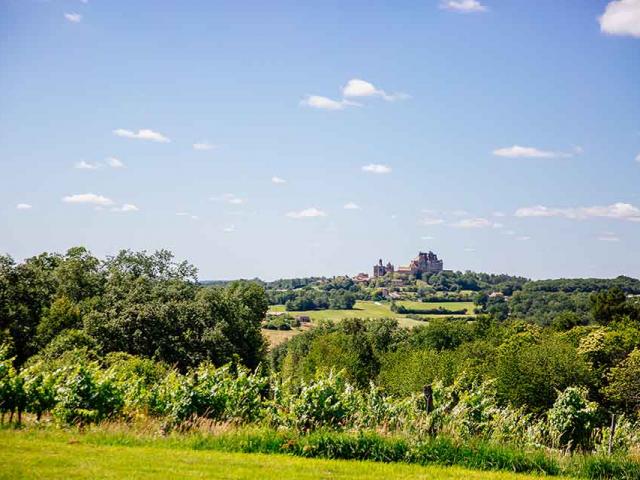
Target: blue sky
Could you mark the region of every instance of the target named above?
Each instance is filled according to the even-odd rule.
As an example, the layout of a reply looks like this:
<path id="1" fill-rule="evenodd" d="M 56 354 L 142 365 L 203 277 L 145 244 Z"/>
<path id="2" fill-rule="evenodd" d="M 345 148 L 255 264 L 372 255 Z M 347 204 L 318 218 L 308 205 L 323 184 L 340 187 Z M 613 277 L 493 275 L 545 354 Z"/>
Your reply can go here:
<path id="1" fill-rule="evenodd" d="M 282 277 L 366 272 L 379 257 L 403 265 L 420 250 L 435 250 L 447 268 L 519 274 L 536 277 L 640 275 L 640 0 L 598 1 L 519 0 L 258 2 L 69 0 L 0 0 L 0 249 L 17 259 L 82 244 L 101 257 L 125 249 L 167 248 L 198 266 L 201 278 Z"/>

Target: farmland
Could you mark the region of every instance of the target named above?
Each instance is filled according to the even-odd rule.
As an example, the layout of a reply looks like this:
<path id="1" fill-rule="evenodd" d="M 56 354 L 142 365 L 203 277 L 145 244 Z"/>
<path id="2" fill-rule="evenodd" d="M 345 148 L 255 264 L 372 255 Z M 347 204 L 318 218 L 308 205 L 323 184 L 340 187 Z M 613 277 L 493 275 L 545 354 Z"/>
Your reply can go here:
<path id="1" fill-rule="evenodd" d="M 348 318 L 396 318 L 404 326 L 412 326 L 420 324 L 422 322 L 407 318 L 407 314 L 399 314 L 391 311 L 389 302 L 361 301 L 357 301 L 353 309 L 345 310 L 317 310 L 294 312 L 289 312 L 293 315 L 304 315 L 308 316 L 313 320 L 327 320 L 338 321 Z M 473 302 L 429 302 L 399 301 L 397 305 L 403 305 L 408 308 L 423 309 L 434 309 L 441 308 L 449 310 L 467 309 L 467 316 L 473 316 L 473 312 L 474 306 Z M 285 311 L 284 305 L 272 305 L 269 310 L 272 312 L 281 312 Z M 421 315 L 425 318 L 434 318 L 452 316 L 447 314 L 441 315 Z"/>
<path id="2" fill-rule="evenodd" d="M 318 310 L 287 312 L 292 316 L 308 316 L 315 324 L 321 320 L 336 321 L 341 321 L 348 318 L 374 319 L 395 318 L 400 326 L 407 328 L 425 324 L 429 319 L 438 318 L 445 318 L 451 316 L 447 314 L 431 314 L 411 315 L 422 319 L 409 318 L 407 314 L 402 314 L 391 311 L 389 302 L 357 301 L 353 309 L 343 310 Z M 454 315 L 458 317 L 474 318 L 473 312 L 475 305 L 471 302 L 431 302 L 399 301 L 398 304 L 413 309 L 436 309 L 457 310 L 466 309 L 468 313 L 464 315 Z M 290 330 L 271 330 L 263 329 L 263 333 L 272 348 L 276 346 L 313 326 L 304 324 L 302 327 L 295 327 Z M 285 305 L 273 305 L 269 307 L 269 312 L 285 312 Z"/>

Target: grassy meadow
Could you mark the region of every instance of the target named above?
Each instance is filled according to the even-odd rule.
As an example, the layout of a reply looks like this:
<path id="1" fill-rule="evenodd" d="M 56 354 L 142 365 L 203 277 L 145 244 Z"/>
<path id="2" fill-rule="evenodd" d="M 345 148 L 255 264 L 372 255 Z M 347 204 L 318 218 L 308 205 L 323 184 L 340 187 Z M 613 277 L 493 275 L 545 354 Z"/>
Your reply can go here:
<path id="1" fill-rule="evenodd" d="M 349 318 L 368 318 L 372 319 L 383 318 L 396 318 L 401 326 L 409 328 L 418 325 L 424 325 L 424 321 L 410 318 L 406 315 L 390 311 L 390 302 L 357 301 L 353 309 L 349 310 L 318 310 L 294 312 L 289 312 L 292 316 L 301 315 L 308 315 L 313 322 L 322 320 L 339 321 Z M 443 308 L 449 310 L 467 309 L 467 315 L 454 315 L 458 317 L 474 317 L 473 311 L 475 307 L 474 302 L 432 302 L 398 301 L 398 305 L 402 305 L 407 308 L 418 309 L 432 309 Z M 304 331 L 308 326 L 284 331 L 262 329 L 263 333 L 271 346 L 275 346 Z M 269 312 L 285 312 L 285 305 L 273 305 L 269 307 Z M 431 315 L 416 315 L 426 321 L 430 318 L 445 318 L 451 315 Z"/>
<path id="2" fill-rule="evenodd" d="M 353 309 L 349 310 L 319 310 L 296 312 L 289 312 L 293 315 L 307 315 L 313 320 L 329 320 L 338 321 L 348 318 L 397 318 L 402 326 L 413 326 L 422 322 L 408 318 L 404 315 L 390 311 L 390 302 L 357 301 Z M 449 310 L 467 309 L 467 316 L 473 316 L 474 305 L 473 302 L 427 302 L 405 301 L 398 301 L 397 304 L 402 305 L 408 308 L 423 309 L 430 309 L 443 308 Z M 274 312 L 285 312 L 285 305 L 274 305 L 270 307 L 269 311 Z M 426 318 L 446 317 L 451 315 L 422 315 Z"/>
<path id="3" fill-rule="evenodd" d="M 311 459 L 279 454 L 237 453 L 208 450 L 202 451 L 185 448 L 179 445 L 159 442 L 132 446 L 103 444 L 76 431 L 47 432 L 1 430 L 0 435 L 0 479 L 68 479 L 103 478 L 158 479 L 162 478 L 183 479 L 251 479 L 255 478 L 279 480 L 283 478 L 308 479 L 421 479 L 522 480 L 541 478 L 537 476 L 504 472 L 490 472 L 470 470 L 458 467 L 426 466 L 358 461 Z"/>

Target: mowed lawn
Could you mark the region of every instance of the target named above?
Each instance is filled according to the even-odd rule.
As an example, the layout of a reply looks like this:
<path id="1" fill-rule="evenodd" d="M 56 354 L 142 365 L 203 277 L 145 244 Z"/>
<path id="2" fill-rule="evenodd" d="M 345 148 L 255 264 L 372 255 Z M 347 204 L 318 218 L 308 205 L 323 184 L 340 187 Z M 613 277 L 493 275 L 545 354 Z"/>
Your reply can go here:
<path id="1" fill-rule="evenodd" d="M 0 432 L 0 479 L 205 479 L 385 479 L 426 479 L 516 480 L 537 479 L 542 477 L 498 472 L 482 472 L 453 467 L 444 467 L 333 460 L 306 459 L 284 455 L 246 454 L 135 446 L 108 446 L 85 443 L 81 435 L 69 433 L 52 437 L 5 430 Z"/>

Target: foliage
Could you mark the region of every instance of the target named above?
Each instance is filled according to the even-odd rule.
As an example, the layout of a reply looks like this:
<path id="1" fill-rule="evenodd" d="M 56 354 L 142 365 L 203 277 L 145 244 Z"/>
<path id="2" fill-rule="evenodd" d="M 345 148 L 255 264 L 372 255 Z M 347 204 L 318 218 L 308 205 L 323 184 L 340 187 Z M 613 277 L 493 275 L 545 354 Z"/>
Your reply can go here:
<path id="1" fill-rule="evenodd" d="M 559 394 L 551 409 L 547 413 L 552 440 L 555 445 L 566 447 L 573 449 L 577 447 L 586 447 L 591 439 L 591 431 L 596 421 L 597 405 L 587 399 L 587 389 L 578 387 L 569 387 Z"/>
<path id="2" fill-rule="evenodd" d="M 621 363 L 611 369 L 608 376 L 609 384 L 605 389 L 605 395 L 614 403 L 620 406 L 626 411 L 638 411 L 640 408 L 640 349 L 635 348 Z"/>

